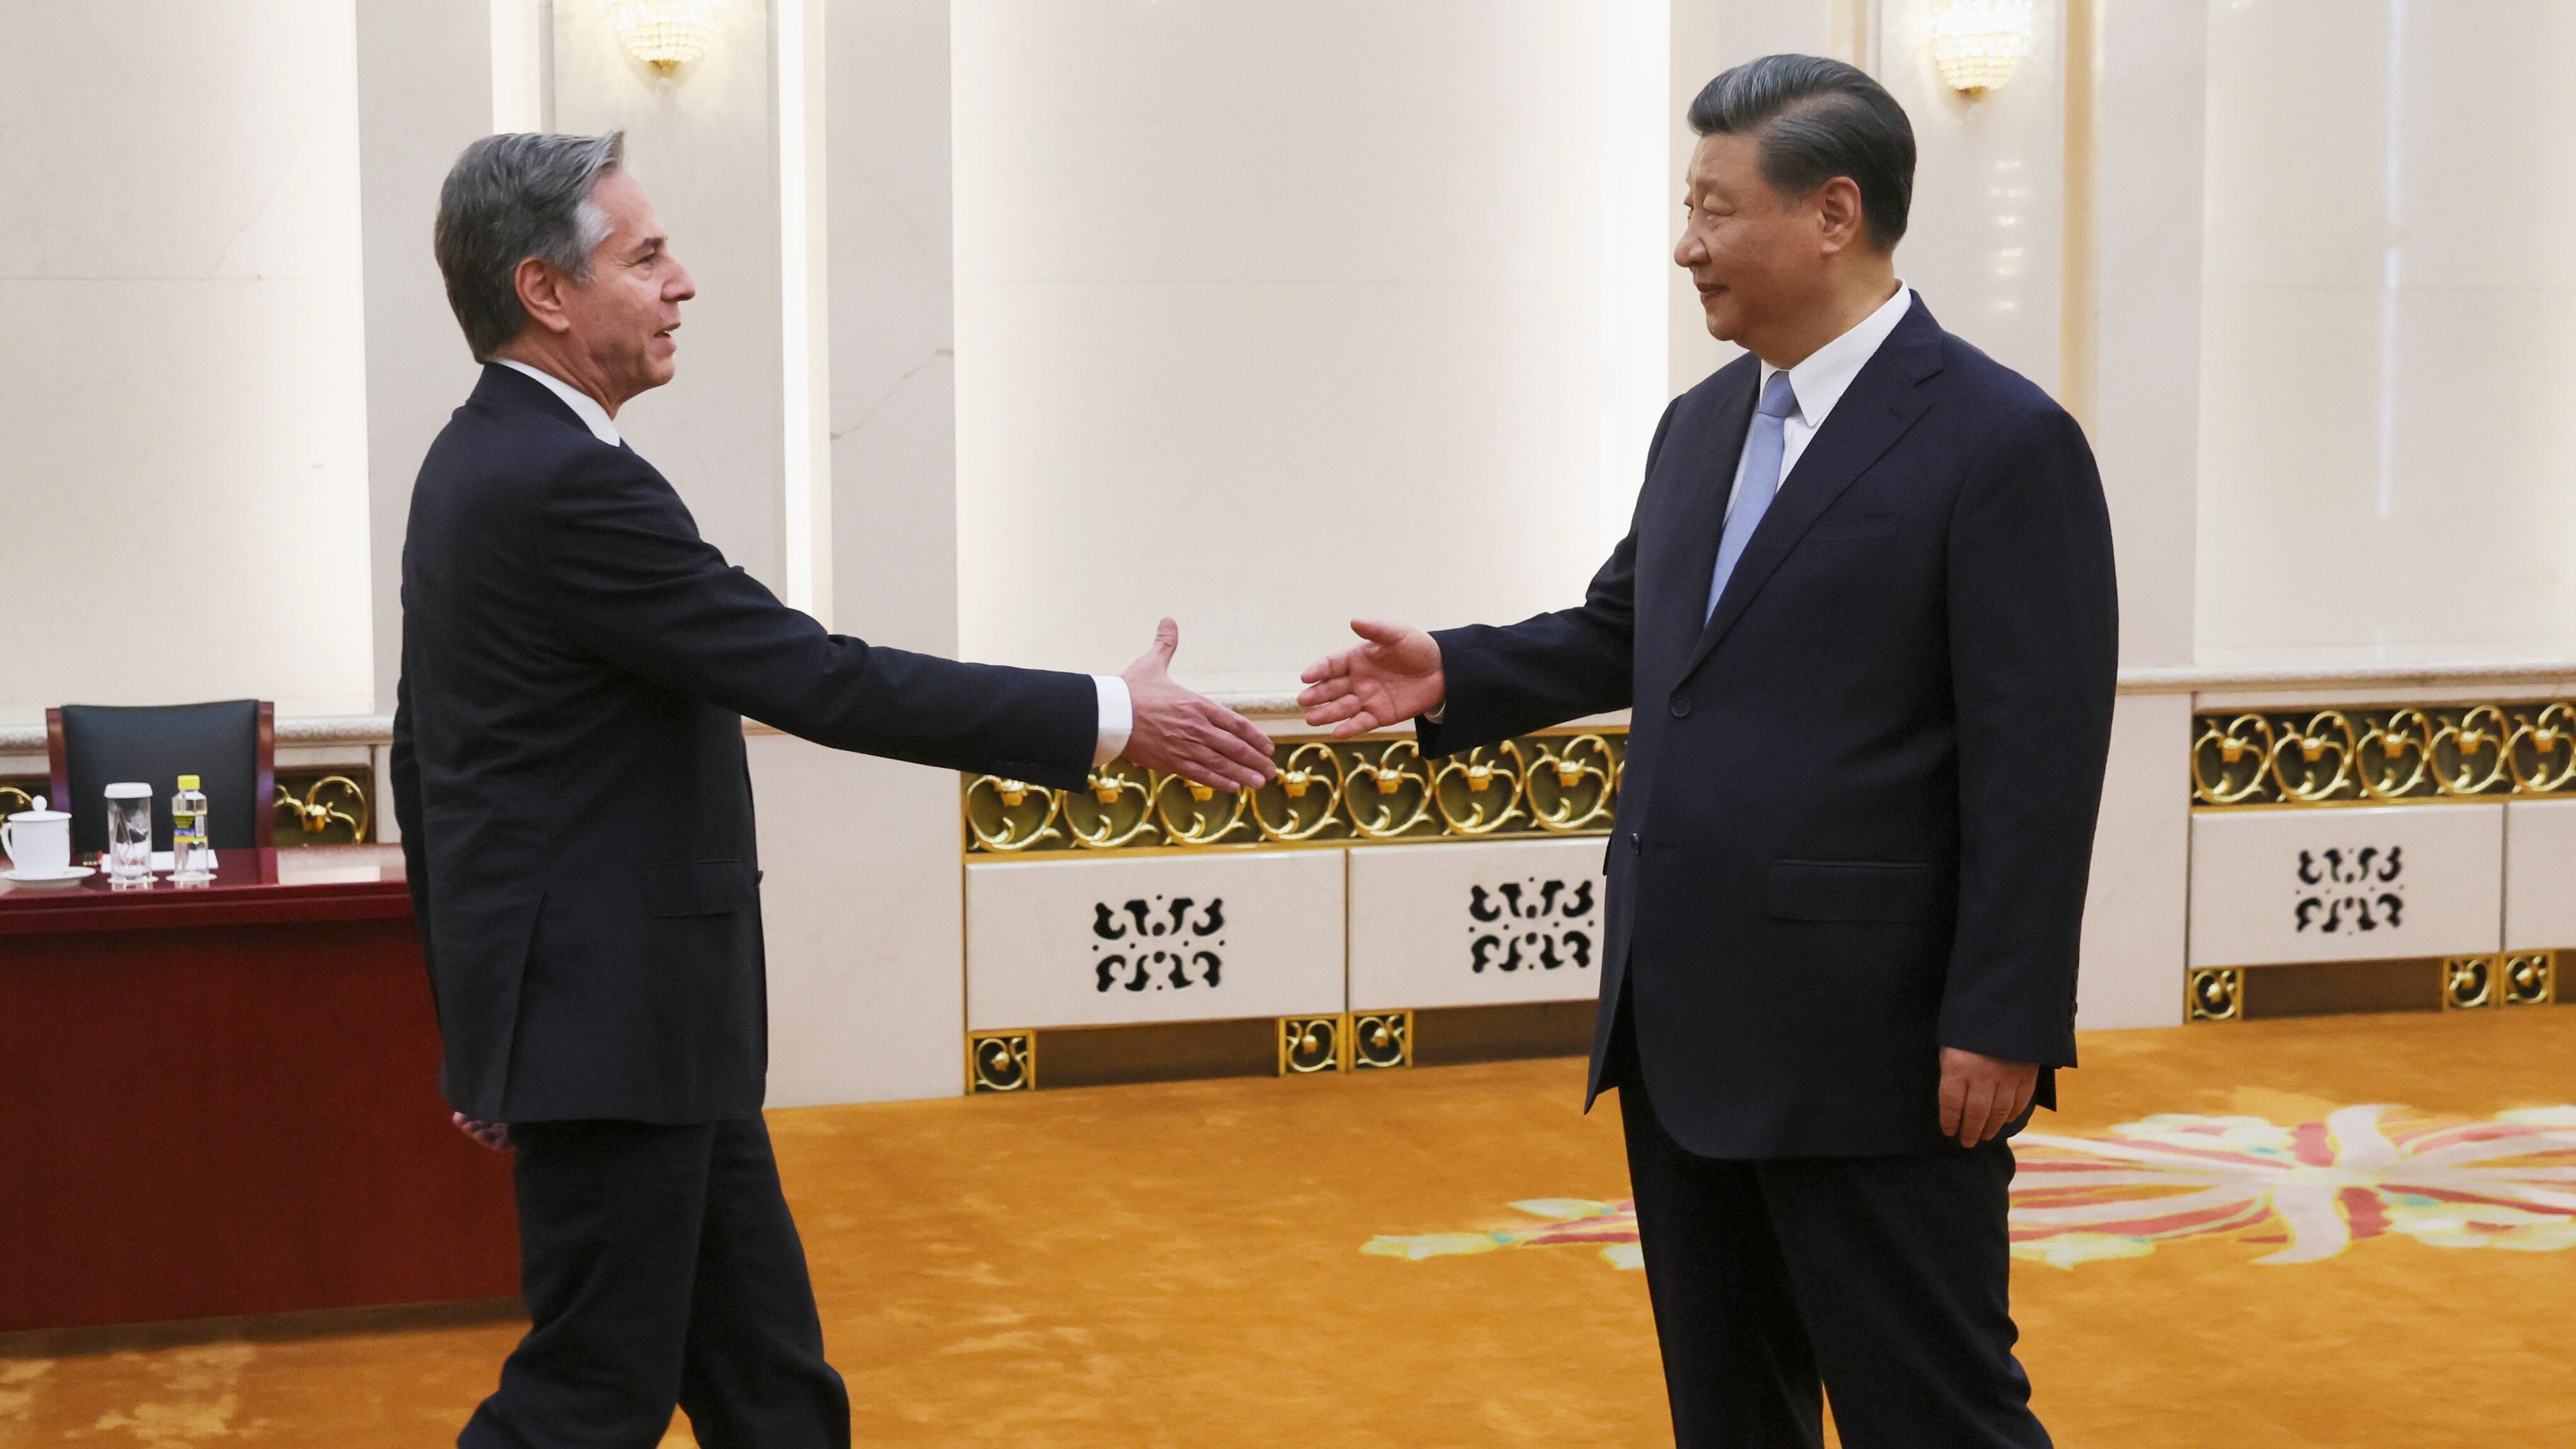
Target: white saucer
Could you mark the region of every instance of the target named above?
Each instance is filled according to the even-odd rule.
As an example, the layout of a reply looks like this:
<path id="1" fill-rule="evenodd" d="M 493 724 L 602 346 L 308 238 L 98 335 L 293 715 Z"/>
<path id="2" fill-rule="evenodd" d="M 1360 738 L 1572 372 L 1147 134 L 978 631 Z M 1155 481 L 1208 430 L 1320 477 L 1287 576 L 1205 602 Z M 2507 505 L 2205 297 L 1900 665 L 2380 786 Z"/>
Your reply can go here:
<path id="1" fill-rule="evenodd" d="M 0 871 L 0 878 L 22 886 L 49 886 L 68 885 L 86 878 L 95 873 L 91 867 L 72 866 L 58 873 L 39 875 L 21 872 L 15 869 Z"/>

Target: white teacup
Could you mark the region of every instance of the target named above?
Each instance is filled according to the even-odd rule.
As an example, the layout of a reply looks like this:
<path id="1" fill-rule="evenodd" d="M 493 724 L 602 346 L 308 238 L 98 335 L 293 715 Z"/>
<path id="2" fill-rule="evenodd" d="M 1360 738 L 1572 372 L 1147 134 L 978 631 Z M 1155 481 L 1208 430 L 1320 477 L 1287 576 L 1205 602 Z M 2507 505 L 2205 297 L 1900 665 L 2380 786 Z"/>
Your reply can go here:
<path id="1" fill-rule="evenodd" d="M 16 873 L 23 877 L 59 876 L 70 869 L 70 814 L 44 809 L 44 798 L 35 798 L 36 809 L 14 814 L 0 822 L 0 850 L 7 854 Z"/>

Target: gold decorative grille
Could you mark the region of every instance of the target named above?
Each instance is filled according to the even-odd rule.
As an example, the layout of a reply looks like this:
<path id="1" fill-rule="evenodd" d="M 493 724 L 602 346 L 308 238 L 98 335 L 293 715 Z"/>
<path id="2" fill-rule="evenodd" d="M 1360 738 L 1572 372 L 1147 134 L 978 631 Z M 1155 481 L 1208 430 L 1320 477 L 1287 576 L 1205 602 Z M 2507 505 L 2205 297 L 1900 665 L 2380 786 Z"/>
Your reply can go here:
<path id="1" fill-rule="evenodd" d="M 370 842 L 374 815 L 371 772 L 361 768 L 345 770 L 319 769 L 279 773 L 272 808 L 277 817 L 272 826 L 272 843 L 279 847 Z"/>
<path id="2" fill-rule="evenodd" d="M 2191 759 L 2193 802 L 2202 808 L 2408 803 L 2497 796 L 2576 795 L 2576 703 L 2470 704 L 2201 714 L 2195 718 Z"/>
<path id="3" fill-rule="evenodd" d="M 2240 968 L 2194 968 L 2187 974 L 2187 1020 L 2233 1021 L 2242 1019 L 2243 974 Z"/>
<path id="4" fill-rule="evenodd" d="M 1032 854 L 1150 848 L 1181 849 L 1607 834 L 1627 749 L 1624 729 L 1545 732 L 1433 762 L 1409 738 L 1280 742 L 1274 750 L 1279 776 L 1255 792 L 1220 791 L 1139 767 L 1121 757 L 1094 772 L 1083 790 L 1061 790 L 989 775 L 964 777 L 963 804 L 969 855 Z"/>

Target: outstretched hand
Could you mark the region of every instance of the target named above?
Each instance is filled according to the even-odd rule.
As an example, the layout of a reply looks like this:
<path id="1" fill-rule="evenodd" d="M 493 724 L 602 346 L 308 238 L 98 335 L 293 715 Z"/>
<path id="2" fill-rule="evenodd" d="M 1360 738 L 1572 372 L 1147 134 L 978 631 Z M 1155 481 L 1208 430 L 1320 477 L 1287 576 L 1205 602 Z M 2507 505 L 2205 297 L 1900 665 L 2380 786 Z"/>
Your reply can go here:
<path id="1" fill-rule="evenodd" d="M 1167 617 L 1159 623 L 1152 646 L 1123 672 L 1133 708 L 1133 725 L 1125 753 L 1134 763 L 1222 790 L 1256 788 L 1275 775 L 1269 738 L 1247 718 L 1171 681 L 1168 670 L 1177 648 L 1177 622 Z"/>
<path id="2" fill-rule="evenodd" d="M 1333 738 L 1343 739 L 1439 709 L 1446 699 L 1440 646 L 1428 633 L 1410 626 L 1373 620 L 1352 620 L 1351 628 L 1364 642 L 1309 666 L 1300 677 L 1309 687 L 1298 696 L 1309 725 L 1333 724 Z"/>

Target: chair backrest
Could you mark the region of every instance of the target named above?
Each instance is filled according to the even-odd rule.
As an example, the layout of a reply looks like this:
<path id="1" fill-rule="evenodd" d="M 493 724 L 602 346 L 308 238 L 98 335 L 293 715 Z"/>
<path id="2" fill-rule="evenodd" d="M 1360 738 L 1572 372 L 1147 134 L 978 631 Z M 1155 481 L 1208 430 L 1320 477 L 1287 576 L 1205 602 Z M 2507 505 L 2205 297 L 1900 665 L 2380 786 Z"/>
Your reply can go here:
<path id="1" fill-rule="evenodd" d="M 74 855 L 90 855 L 106 849 L 106 785 L 134 780 L 152 787 L 154 850 L 170 849 L 169 801 L 180 773 L 198 775 L 209 802 L 210 843 L 219 850 L 269 846 L 275 794 L 273 704 L 255 699 L 184 705 L 131 707 L 69 705 L 47 711 L 49 759 L 55 808 L 70 812 Z"/>

